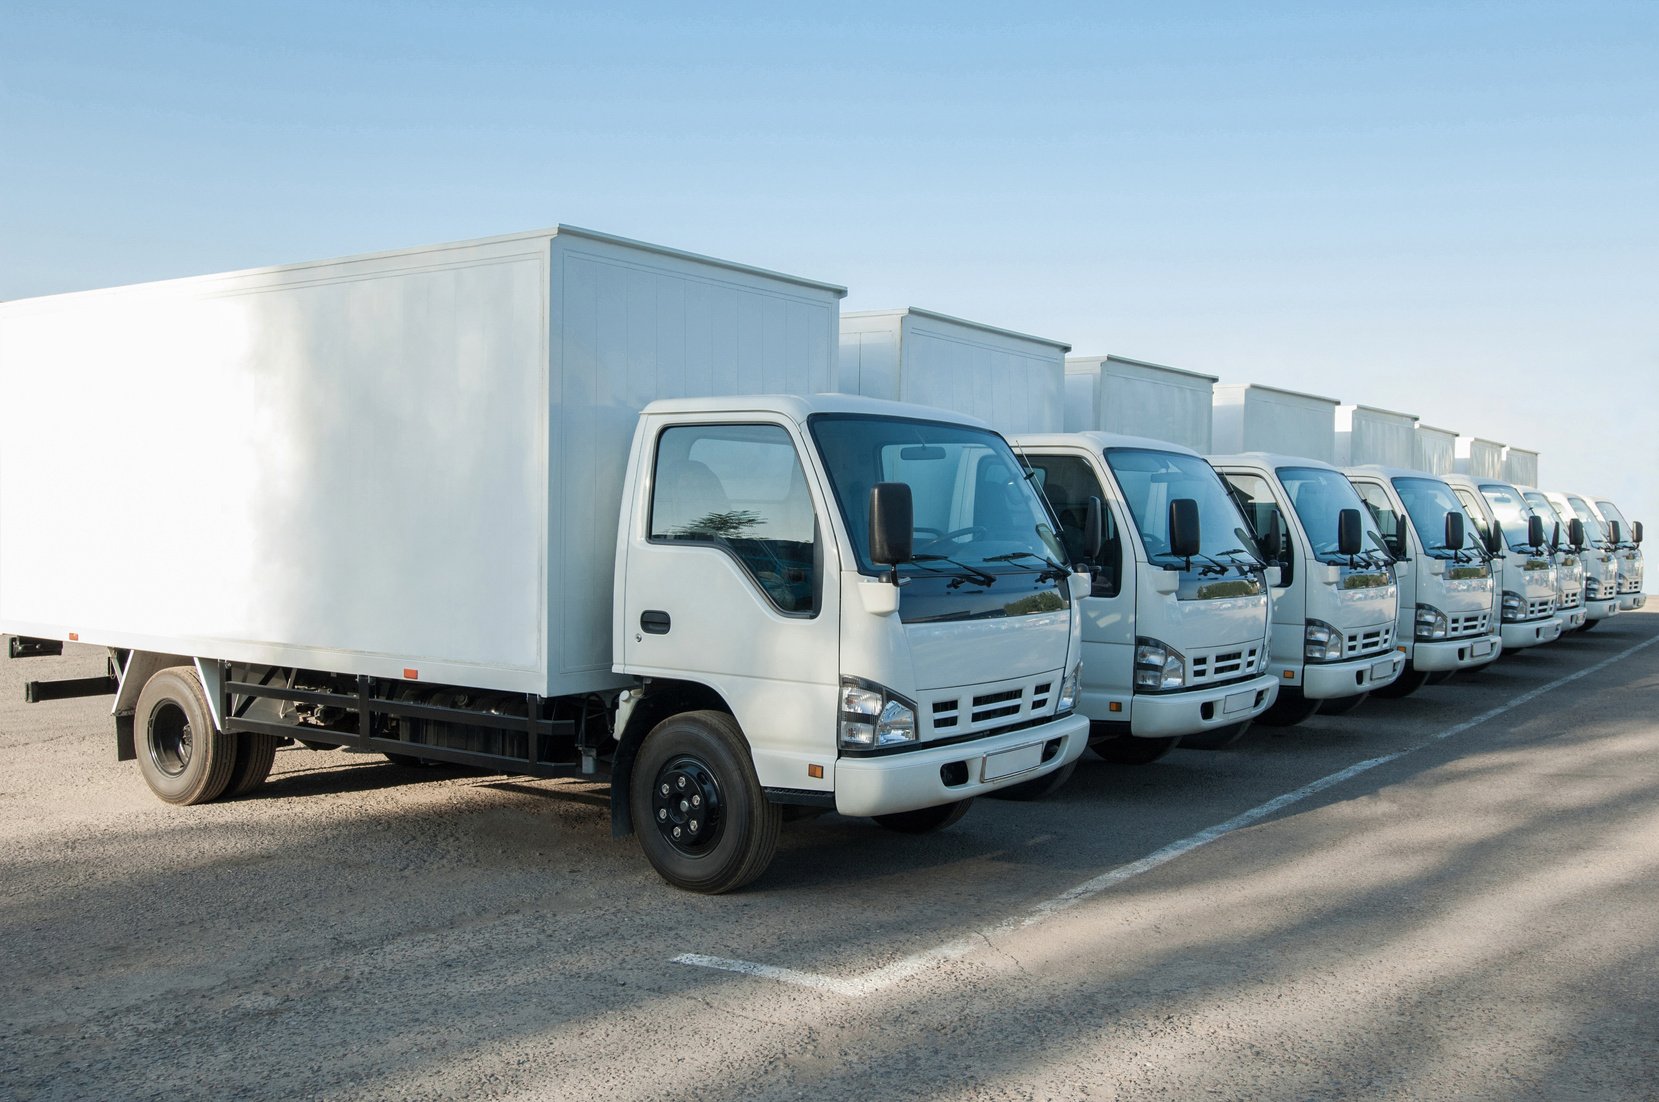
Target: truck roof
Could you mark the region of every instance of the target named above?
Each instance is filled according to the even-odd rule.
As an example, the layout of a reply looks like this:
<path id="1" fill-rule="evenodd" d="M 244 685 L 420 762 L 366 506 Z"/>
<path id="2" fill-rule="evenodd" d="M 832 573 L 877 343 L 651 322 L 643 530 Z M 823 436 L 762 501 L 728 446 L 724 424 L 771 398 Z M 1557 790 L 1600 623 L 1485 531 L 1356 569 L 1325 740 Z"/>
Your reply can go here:
<path id="1" fill-rule="evenodd" d="M 1082 442 L 1097 450 L 1116 447 L 1128 447 L 1198 456 L 1199 452 L 1186 446 L 1155 438 L 1095 431 L 1068 433 L 1015 434 L 1010 436 L 1010 442 L 1022 447 L 1046 447 L 1072 445 Z"/>
<path id="2" fill-rule="evenodd" d="M 812 414 L 833 413 L 850 413 L 964 424 L 989 429 L 990 425 L 983 420 L 961 413 L 924 405 L 836 393 L 821 393 L 812 395 L 778 394 L 658 399 L 645 406 L 641 415 L 701 413 L 745 413 L 764 412 L 781 414 L 802 423 Z"/>
<path id="3" fill-rule="evenodd" d="M 1325 468 L 1335 471 L 1339 469 L 1329 462 L 1309 457 L 1257 451 L 1219 455 L 1211 455 L 1204 457 L 1215 467 L 1238 465 L 1276 468 L 1282 466 L 1295 466 Z"/>

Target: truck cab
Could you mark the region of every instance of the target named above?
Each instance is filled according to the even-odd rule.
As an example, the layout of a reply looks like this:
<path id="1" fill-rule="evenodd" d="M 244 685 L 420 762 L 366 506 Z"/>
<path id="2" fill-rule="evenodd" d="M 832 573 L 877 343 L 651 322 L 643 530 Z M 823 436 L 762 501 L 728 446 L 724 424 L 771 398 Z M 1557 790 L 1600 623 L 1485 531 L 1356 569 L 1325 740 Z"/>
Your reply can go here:
<path id="1" fill-rule="evenodd" d="M 1280 687 L 1279 700 L 1260 717 L 1261 723 L 1286 724 L 1301 722 L 1325 705 L 1344 710 L 1372 691 L 1393 683 L 1406 666 L 1395 639 L 1400 597 L 1391 555 L 1373 519 L 1349 481 L 1334 466 L 1314 459 L 1262 452 L 1209 457 L 1249 522 L 1251 533 L 1261 544 L 1279 575 L 1272 592 L 1273 628 L 1269 668 Z"/>
<path id="2" fill-rule="evenodd" d="M 1643 540 L 1643 527 L 1641 522 L 1629 522 L 1611 500 L 1591 498 L 1588 502 L 1604 523 L 1614 544 L 1617 561 L 1618 602 L 1621 612 L 1641 608 L 1645 603 L 1643 554 L 1640 546 Z"/>
<path id="3" fill-rule="evenodd" d="M 1402 696 L 1422 686 L 1434 674 L 1467 669 L 1494 661 L 1503 645 L 1492 611 L 1494 586 L 1492 560 L 1481 545 L 1476 528 L 1451 488 L 1439 478 L 1413 470 L 1370 465 L 1350 468 L 1345 471 L 1376 522 L 1394 558 L 1400 594 L 1396 639 L 1406 655 L 1408 668 L 1395 683 L 1379 691 L 1379 695 Z"/>
<path id="4" fill-rule="evenodd" d="M 1584 575 L 1583 594 L 1585 616 L 1578 630 L 1586 631 L 1621 611 L 1618 550 L 1610 530 L 1588 500 L 1580 495 L 1557 491 L 1544 491 L 1546 497 L 1564 518 L 1577 519 L 1583 527 L 1584 549 L 1579 556 Z"/>
<path id="5" fill-rule="evenodd" d="M 1475 521 L 1487 549 L 1500 564 L 1495 608 L 1504 650 L 1512 651 L 1551 642 L 1561 637 L 1561 625 L 1555 614 L 1557 579 L 1555 563 L 1547 548 L 1543 519 L 1535 514 L 1517 488 L 1497 480 L 1450 473 L 1444 477 Z"/>
<path id="6" fill-rule="evenodd" d="M 1083 684 L 1079 709 L 1090 721 L 1090 747 L 1106 759 L 1130 764 L 1154 760 L 1187 736 L 1229 741 L 1275 701 L 1279 685 L 1268 669 L 1270 610 L 1265 563 L 1241 513 L 1214 471 L 1195 450 L 1148 438 L 1100 432 L 1018 435 L 1011 442 L 1031 469 L 1056 516 L 1069 561 L 1087 566 L 1092 582 L 1083 601 Z M 1101 502 L 1102 535 L 1097 552 L 1086 546 L 1092 498 Z"/>
<path id="7" fill-rule="evenodd" d="M 1545 521 L 1546 535 L 1556 566 L 1556 614 L 1561 623 L 1562 634 L 1582 628 L 1586 617 L 1584 594 L 1584 571 L 1585 533 L 1581 522 L 1563 515 L 1543 492 L 1533 487 L 1517 485 L 1529 505 Z"/>

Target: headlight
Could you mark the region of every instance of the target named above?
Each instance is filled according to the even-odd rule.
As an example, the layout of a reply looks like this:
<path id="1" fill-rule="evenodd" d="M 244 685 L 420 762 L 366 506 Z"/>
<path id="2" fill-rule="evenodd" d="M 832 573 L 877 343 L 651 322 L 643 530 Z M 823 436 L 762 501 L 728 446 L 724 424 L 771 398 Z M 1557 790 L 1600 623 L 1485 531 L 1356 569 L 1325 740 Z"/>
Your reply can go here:
<path id="1" fill-rule="evenodd" d="M 917 739 L 915 712 L 913 704 L 884 687 L 852 678 L 843 678 L 840 693 L 839 740 L 842 747 L 848 749 L 872 749 L 912 743 Z"/>
<path id="2" fill-rule="evenodd" d="M 1344 637 L 1342 632 L 1327 623 L 1316 620 L 1308 620 L 1304 630 L 1304 657 L 1306 661 L 1332 661 L 1341 660 L 1344 656 Z"/>
<path id="3" fill-rule="evenodd" d="M 1421 640 L 1445 639 L 1449 632 L 1448 618 L 1445 613 L 1432 606 L 1421 604 L 1417 607 L 1415 618 L 1415 638 Z"/>
<path id="4" fill-rule="evenodd" d="M 1073 666 L 1063 682 L 1057 703 L 1057 714 L 1069 713 L 1075 708 L 1079 693 L 1081 674 L 1081 662 Z"/>
<path id="5" fill-rule="evenodd" d="M 1501 600 L 1501 618 L 1506 621 L 1513 621 L 1518 620 L 1524 615 L 1525 601 L 1520 594 L 1510 591 L 1504 591 Z"/>
<path id="6" fill-rule="evenodd" d="M 1134 687 L 1138 690 L 1156 691 L 1183 687 L 1185 683 L 1184 657 L 1179 651 L 1158 640 L 1142 637 L 1136 639 L 1134 667 Z"/>

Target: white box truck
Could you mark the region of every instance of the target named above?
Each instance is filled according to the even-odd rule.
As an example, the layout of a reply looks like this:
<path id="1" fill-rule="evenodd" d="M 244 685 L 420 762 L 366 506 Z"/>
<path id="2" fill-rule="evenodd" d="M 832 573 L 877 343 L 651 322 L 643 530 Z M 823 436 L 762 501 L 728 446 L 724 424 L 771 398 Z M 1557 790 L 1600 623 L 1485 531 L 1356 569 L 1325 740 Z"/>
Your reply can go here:
<path id="1" fill-rule="evenodd" d="M 830 808 L 912 832 L 954 822 L 975 795 L 1062 770 L 1084 750 L 1089 724 L 1074 712 L 1080 645 L 1077 600 L 1088 579 L 1058 568 L 1049 515 L 1003 439 L 983 425 L 913 406 L 813 393 L 832 383 L 840 288 L 563 226 L 549 231 L 0 305 L 0 627 L 23 655 L 77 640 L 112 649 L 118 748 L 164 801 L 189 804 L 251 789 L 265 778 L 280 739 L 545 776 L 609 776 L 614 829 L 635 834 L 656 871 L 681 888 L 718 893 L 754 880 L 771 861 L 785 807 Z M 912 556 L 913 525 L 926 525 L 946 554 Z M 86 486 L 121 486 L 89 506 Z"/>
<path id="2" fill-rule="evenodd" d="M 1110 354 L 1106 356 L 1068 357 L 1065 361 L 1065 408 L 1063 429 L 1067 432 L 1100 432 L 1157 439 L 1204 454 L 1212 449 L 1212 392 L 1218 377 Z"/>
<path id="3" fill-rule="evenodd" d="M 1395 640 L 1400 598 L 1392 558 L 1372 517 L 1348 479 L 1337 468 L 1313 458 L 1262 451 L 1208 457 L 1227 484 L 1279 575 L 1273 587 L 1270 669 L 1280 687 L 1277 702 L 1259 718 L 1272 726 L 1299 723 L 1320 710 L 1339 715 L 1398 678 L 1406 661 Z"/>
<path id="4" fill-rule="evenodd" d="M 1461 473 L 1444 476 L 1477 525 L 1485 548 L 1500 561 L 1496 610 L 1505 653 L 1555 641 L 1561 635 L 1561 621 L 1555 616 L 1558 584 L 1556 565 L 1548 546 L 1544 520 L 1534 512 L 1518 489 L 1495 477 L 1475 477 Z"/>
<path id="5" fill-rule="evenodd" d="M 1334 436 L 1335 463 L 1339 466 L 1377 465 L 1408 470 L 1415 465 L 1417 439 L 1415 428 L 1418 418 L 1414 415 L 1357 404 L 1339 405 L 1335 411 Z"/>
<path id="6" fill-rule="evenodd" d="M 1590 630 L 1598 623 L 1621 611 L 1618 574 L 1618 548 L 1600 517 L 1584 496 L 1556 491 L 1542 491 L 1561 518 L 1579 521 L 1583 528 L 1583 549 L 1579 556 L 1583 574 L 1584 619 L 1577 630 Z"/>
<path id="7" fill-rule="evenodd" d="M 1610 499 L 1591 497 L 1587 501 L 1602 521 L 1614 546 L 1618 563 L 1617 573 L 1620 610 L 1627 611 L 1641 608 L 1645 604 L 1644 583 L 1644 557 L 1640 546 L 1644 538 L 1643 523 L 1627 521 L 1623 513 Z"/>
<path id="8" fill-rule="evenodd" d="M 1539 480 L 1538 473 L 1539 452 L 1533 450 L 1521 448 L 1512 445 L 1505 447 L 1502 470 L 1502 479 L 1517 487 L 1526 486 L 1536 486 Z"/>
<path id="9" fill-rule="evenodd" d="M 1563 633 L 1581 628 L 1586 620 L 1584 584 L 1584 559 L 1587 547 L 1587 537 L 1582 522 L 1568 514 L 1563 514 L 1543 492 L 1531 486 L 1517 485 L 1530 507 L 1544 520 L 1547 541 L 1556 566 L 1556 613 Z"/>
<path id="10" fill-rule="evenodd" d="M 1395 682 L 1376 691 L 1380 697 L 1398 697 L 1410 694 L 1434 677 L 1490 663 L 1501 653 L 1501 638 L 1493 608 L 1495 587 L 1493 561 L 1479 540 L 1477 528 L 1450 487 L 1440 479 L 1419 471 L 1380 465 L 1346 467 L 1345 472 L 1370 511 L 1393 555 L 1400 597 L 1395 639 L 1406 655 L 1407 668 Z"/>
<path id="11" fill-rule="evenodd" d="M 1062 424 L 1064 395 L 1062 367 L 1069 345 L 912 307 L 898 310 L 844 313 L 841 317 L 838 389 L 846 393 L 913 403 L 961 412 L 994 423 L 1002 432 L 1046 431 Z"/>
<path id="12" fill-rule="evenodd" d="M 1458 435 L 1455 431 L 1432 427 L 1419 422 L 1414 429 L 1414 450 L 1412 462 L 1406 465 L 1413 469 L 1437 476 L 1442 476 L 1455 472 L 1456 442 Z"/>
<path id="13" fill-rule="evenodd" d="M 1257 384 L 1219 384 L 1214 387 L 1212 407 L 1212 452 L 1217 453 L 1265 452 L 1309 458 L 1328 464 L 1335 462 L 1335 413 L 1340 403 L 1334 399 Z"/>
<path id="14" fill-rule="evenodd" d="M 1478 479 L 1504 480 L 1503 459 L 1505 444 L 1471 436 L 1459 436 L 1456 442 L 1456 456 L 1454 472 Z"/>

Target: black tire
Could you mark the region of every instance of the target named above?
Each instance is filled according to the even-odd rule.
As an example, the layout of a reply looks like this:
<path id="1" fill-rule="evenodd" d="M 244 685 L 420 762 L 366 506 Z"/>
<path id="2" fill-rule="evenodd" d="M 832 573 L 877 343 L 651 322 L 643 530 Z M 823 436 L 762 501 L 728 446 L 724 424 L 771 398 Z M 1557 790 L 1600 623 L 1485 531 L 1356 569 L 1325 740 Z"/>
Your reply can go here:
<path id="1" fill-rule="evenodd" d="M 1594 620 L 1586 619 L 1584 623 L 1575 629 L 1582 632 L 1591 630 L 1602 621 Z"/>
<path id="2" fill-rule="evenodd" d="M 237 736 L 237 748 L 231 778 L 225 792 L 225 796 L 236 797 L 248 794 L 264 783 L 272 770 L 279 740 L 274 736 L 261 734 L 245 733 Z"/>
<path id="3" fill-rule="evenodd" d="M 1428 684 L 1433 685 L 1438 685 L 1447 683 L 1457 676 L 1460 670 L 1455 669 L 1438 671 L 1428 674 Z"/>
<path id="4" fill-rule="evenodd" d="M 1252 721 L 1242 722 L 1183 736 L 1180 743 L 1183 748 L 1203 750 L 1219 750 L 1229 747 L 1238 741 L 1249 729 Z"/>
<path id="5" fill-rule="evenodd" d="M 237 740 L 215 728 L 206 695 L 193 666 L 178 666 L 161 670 L 151 677 L 139 695 L 134 725 L 139 770 L 150 788 L 163 801 L 178 805 L 192 805 L 211 801 L 225 792 L 237 762 Z"/>
<path id="6" fill-rule="evenodd" d="M 1256 718 L 1254 722 L 1267 726 L 1291 726 L 1301 723 L 1316 713 L 1320 707 L 1320 701 L 1307 699 L 1301 690 L 1282 687 L 1273 705 Z"/>
<path id="7" fill-rule="evenodd" d="M 1386 686 L 1371 691 L 1380 698 L 1391 699 L 1403 698 L 1410 695 L 1429 683 L 1431 675 L 1427 672 L 1414 669 L 1408 666 L 1395 681 Z"/>
<path id="8" fill-rule="evenodd" d="M 407 768 L 422 768 L 432 764 L 430 759 L 408 754 L 385 752 L 384 757 L 392 764 Z"/>
<path id="9" fill-rule="evenodd" d="M 1088 744 L 1090 751 L 1108 762 L 1121 765 L 1143 765 L 1158 761 L 1182 742 L 1181 736 L 1152 738 L 1129 735 L 1109 735 L 1097 737 L 1091 737 Z"/>
<path id="10" fill-rule="evenodd" d="M 644 739 L 633 767 L 629 789 L 630 808 L 636 832 L 648 860 L 665 881 L 684 889 L 712 895 L 733 890 L 752 882 L 766 870 L 776 852 L 782 808 L 767 800 L 755 773 L 748 744 L 734 718 L 724 712 L 698 711 L 673 716 L 659 723 Z"/>
<path id="11" fill-rule="evenodd" d="M 960 820 L 967 812 L 973 802 L 973 796 L 959 801 L 908 811 L 874 816 L 874 821 L 886 829 L 909 834 L 924 834 L 947 828 Z"/>
<path id="12" fill-rule="evenodd" d="M 1368 691 L 1343 697 L 1327 699 L 1320 702 L 1319 707 L 1319 715 L 1345 715 L 1364 703 L 1372 693 Z M 1380 690 L 1376 690 L 1379 695 L 1383 695 Z"/>
<path id="13" fill-rule="evenodd" d="M 1075 760 L 1044 776 L 1005 787 L 985 794 L 990 798 L 1030 801 L 1047 797 L 1064 785 L 1075 772 L 1078 763 Z"/>

